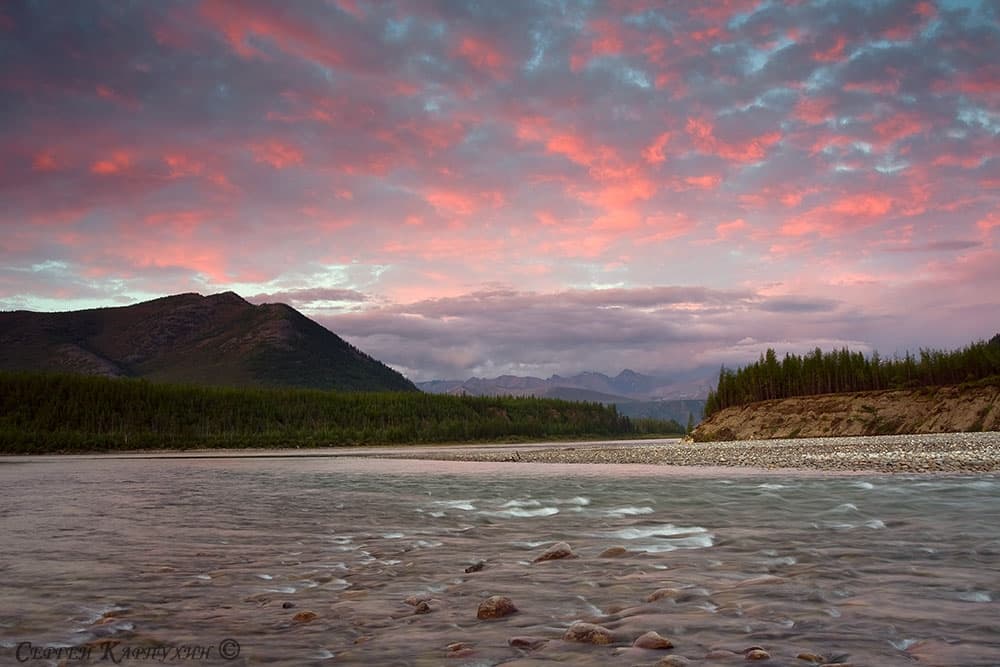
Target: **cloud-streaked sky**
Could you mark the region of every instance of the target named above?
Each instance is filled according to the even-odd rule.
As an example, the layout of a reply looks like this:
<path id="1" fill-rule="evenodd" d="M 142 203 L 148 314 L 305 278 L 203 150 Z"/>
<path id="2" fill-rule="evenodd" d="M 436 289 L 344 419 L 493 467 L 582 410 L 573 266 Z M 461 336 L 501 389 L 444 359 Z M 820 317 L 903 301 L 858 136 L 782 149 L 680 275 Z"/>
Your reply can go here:
<path id="1" fill-rule="evenodd" d="M 747 361 L 771 344 L 782 352 L 843 345 L 890 354 L 921 346 L 950 348 L 1000 331 L 1000 5 L 994 0 L 801 0 L 417 1 L 312 0 L 10 1 L 0 6 L 0 309 L 62 310 L 129 303 L 183 291 L 210 293 L 232 289 L 253 300 L 289 302 L 413 379 L 634 369 L 650 372 Z"/>

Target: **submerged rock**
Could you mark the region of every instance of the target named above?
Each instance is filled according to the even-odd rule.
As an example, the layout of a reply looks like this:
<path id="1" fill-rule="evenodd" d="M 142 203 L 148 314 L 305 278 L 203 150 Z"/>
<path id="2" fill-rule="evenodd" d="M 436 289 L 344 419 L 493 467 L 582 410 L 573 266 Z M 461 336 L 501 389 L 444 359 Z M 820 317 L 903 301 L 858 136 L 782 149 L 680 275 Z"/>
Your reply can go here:
<path id="1" fill-rule="evenodd" d="M 446 648 L 448 652 L 447 657 L 452 658 L 468 657 L 476 653 L 473 646 L 464 642 L 455 642 L 448 645 Z"/>
<path id="2" fill-rule="evenodd" d="M 602 626 L 590 623 L 580 622 L 575 622 L 566 631 L 562 640 L 601 645 L 611 644 L 613 640 L 612 634 L 610 630 Z"/>
<path id="3" fill-rule="evenodd" d="M 470 566 L 465 568 L 464 573 L 473 573 L 478 572 L 483 570 L 486 564 L 485 561 L 480 561 Z"/>
<path id="4" fill-rule="evenodd" d="M 529 650 L 534 650 L 541 647 L 549 641 L 548 639 L 528 636 L 517 636 L 509 639 L 508 643 L 511 647 Z"/>
<path id="5" fill-rule="evenodd" d="M 558 542 L 534 559 L 533 563 L 569 558 L 574 558 L 575 556 L 570 546 L 565 542 Z"/>
<path id="6" fill-rule="evenodd" d="M 796 655 L 797 659 L 815 663 L 824 663 L 825 661 L 824 657 L 814 653 L 807 652 L 803 652 Z"/>
<path id="7" fill-rule="evenodd" d="M 616 558 L 625 556 L 631 553 L 629 550 L 621 546 L 613 546 L 606 549 L 599 554 L 599 558 Z"/>
<path id="8" fill-rule="evenodd" d="M 505 617 L 518 611 L 512 600 L 508 597 L 504 596 L 491 596 L 479 604 L 477 611 L 477 618 L 481 620 L 495 619 Z"/>
<path id="9" fill-rule="evenodd" d="M 318 614 L 312 611 L 300 611 L 295 614 L 292 618 L 293 622 L 303 623 L 307 623 L 318 618 Z"/>
<path id="10" fill-rule="evenodd" d="M 404 603 L 411 606 L 416 606 L 423 602 L 428 602 L 432 599 L 430 595 L 423 594 L 419 594 L 410 596 L 403 600 Z"/>
<path id="11" fill-rule="evenodd" d="M 709 651 L 705 656 L 706 659 L 727 659 L 739 656 L 741 654 L 725 649 L 717 648 Z"/>
<path id="12" fill-rule="evenodd" d="M 430 613 L 433 609 L 428 601 L 421 601 L 415 605 L 414 614 L 423 614 Z"/>
<path id="13" fill-rule="evenodd" d="M 640 636 L 634 641 L 633 646 L 639 648 L 657 650 L 670 649 L 674 646 L 670 640 L 663 637 L 654 631 L 649 631 Z"/>
<path id="14" fill-rule="evenodd" d="M 658 600 L 666 598 L 669 599 L 675 599 L 683 594 L 681 590 L 674 588 L 660 588 L 647 596 L 646 601 L 649 602 L 654 602 Z"/>
<path id="15" fill-rule="evenodd" d="M 661 658 L 656 664 L 656 667 L 687 667 L 693 664 L 691 660 L 681 655 L 672 655 Z"/>

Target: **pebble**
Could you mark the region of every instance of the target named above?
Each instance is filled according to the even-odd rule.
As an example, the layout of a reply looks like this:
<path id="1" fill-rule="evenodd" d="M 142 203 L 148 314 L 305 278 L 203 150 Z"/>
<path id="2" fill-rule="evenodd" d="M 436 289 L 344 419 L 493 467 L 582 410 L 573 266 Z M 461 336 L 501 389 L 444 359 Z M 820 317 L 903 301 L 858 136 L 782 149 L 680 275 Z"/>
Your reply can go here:
<path id="1" fill-rule="evenodd" d="M 860 470 L 907 474 L 917 472 L 1000 472 L 1000 432 L 907 435 L 861 436 L 691 443 L 670 441 L 647 445 L 632 442 L 619 445 L 567 448 L 558 447 L 521 450 L 523 462 L 637 464 L 656 464 L 690 466 L 748 466 L 767 469 L 782 468 L 837 470 Z M 479 450 L 434 451 L 420 454 L 421 459 L 499 461 L 510 455 L 501 449 L 497 451 Z"/>
<path id="2" fill-rule="evenodd" d="M 571 548 L 566 542 L 558 542 L 547 549 L 540 555 L 533 560 L 534 563 L 576 557 Z"/>
<path id="3" fill-rule="evenodd" d="M 508 597 L 495 595 L 483 600 L 479 605 L 477 611 L 477 618 L 481 620 L 495 619 L 504 617 L 512 614 L 518 611 L 512 600 Z"/>
<path id="4" fill-rule="evenodd" d="M 601 645 L 611 644 L 613 640 L 612 634 L 610 630 L 602 626 L 590 623 L 580 622 L 575 622 L 566 631 L 562 640 Z"/>

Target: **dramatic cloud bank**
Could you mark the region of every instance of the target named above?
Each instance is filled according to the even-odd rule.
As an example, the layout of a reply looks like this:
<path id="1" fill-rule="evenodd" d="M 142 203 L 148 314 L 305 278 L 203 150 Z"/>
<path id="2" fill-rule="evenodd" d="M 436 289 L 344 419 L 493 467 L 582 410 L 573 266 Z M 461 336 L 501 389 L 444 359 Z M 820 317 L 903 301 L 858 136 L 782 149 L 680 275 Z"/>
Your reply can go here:
<path id="1" fill-rule="evenodd" d="M 768 345 L 791 351 L 845 344 L 889 354 L 908 348 L 956 345 L 1000 331 L 1000 10 L 995 2 L 899 0 L 504 2 L 406 0 L 75 2 L 13 0 L 0 7 L 0 308 L 67 309 L 126 303 L 176 292 L 235 290 L 258 301 L 287 301 L 416 380 L 477 375 L 681 369 L 746 361 Z"/>

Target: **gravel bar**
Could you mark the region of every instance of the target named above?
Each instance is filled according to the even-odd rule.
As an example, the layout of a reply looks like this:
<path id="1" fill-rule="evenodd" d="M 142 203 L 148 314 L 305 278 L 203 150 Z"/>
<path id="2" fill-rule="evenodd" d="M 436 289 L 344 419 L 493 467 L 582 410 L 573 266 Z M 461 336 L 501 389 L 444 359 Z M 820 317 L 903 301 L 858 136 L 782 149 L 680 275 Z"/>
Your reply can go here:
<path id="1" fill-rule="evenodd" d="M 697 443 L 678 440 L 650 443 L 638 441 L 602 444 L 594 446 L 560 445 L 554 444 L 550 447 L 519 448 L 515 445 L 499 448 L 426 450 L 418 453 L 391 455 L 398 457 L 444 460 L 551 463 L 648 464 L 683 466 L 728 466 L 773 469 L 808 469 L 897 473 L 967 472 L 1000 472 L 1000 432 L 783 439 Z"/>

